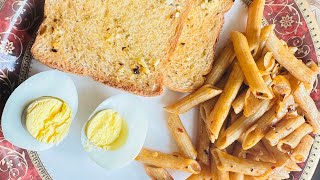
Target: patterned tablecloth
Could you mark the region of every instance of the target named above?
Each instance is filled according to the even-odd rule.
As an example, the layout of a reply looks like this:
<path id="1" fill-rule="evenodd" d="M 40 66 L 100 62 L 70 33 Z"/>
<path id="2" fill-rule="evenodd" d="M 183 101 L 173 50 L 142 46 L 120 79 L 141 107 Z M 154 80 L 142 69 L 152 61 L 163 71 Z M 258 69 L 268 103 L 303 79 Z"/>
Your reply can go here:
<path id="1" fill-rule="evenodd" d="M 30 50 L 35 33 L 40 22 L 43 17 L 43 6 L 44 0 L 0 0 L 0 114 L 7 99 L 13 90 L 27 77 L 31 58 Z M 291 45 L 298 47 L 297 57 L 305 62 L 312 60 L 316 62 L 320 61 L 320 39 L 316 36 L 320 36 L 318 27 L 316 21 L 320 24 L 320 0 L 266 0 L 266 5 L 264 13 L 264 23 L 276 23 L 276 32 L 278 36 L 286 41 Z M 42 164 L 36 152 L 31 152 L 16 147 L 12 145 L 4 139 L 0 127 L 0 180 L 7 180 L 19 179 L 23 180 L 44 179 L 51 179 Z M 311 151 L 307 164 L 303 163 L 299 165 L 304 168 L 304 172 L 292 174 L 290 179 L 310 179 L 319 158 L 320 137 L 318 137 Z M 317 104 L 318 108 L 320 107 L 320 92 L 316 89 L 320 89 L 320 84 L 317 84 L 316 88 L 312 95 Z M 320 179 L 320 175 L 315 175 L 313 179 Z M 243 0 L 245 3 L 249 0 Z"/>

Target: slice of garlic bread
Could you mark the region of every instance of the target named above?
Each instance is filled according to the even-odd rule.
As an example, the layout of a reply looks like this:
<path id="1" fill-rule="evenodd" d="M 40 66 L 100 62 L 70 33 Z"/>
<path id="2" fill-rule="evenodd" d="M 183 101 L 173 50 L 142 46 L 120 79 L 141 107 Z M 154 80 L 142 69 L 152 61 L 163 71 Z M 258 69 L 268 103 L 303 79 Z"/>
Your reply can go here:
<path id="1" fill-rule="evenodd" d="M 38 35 L 32 48 L 33 57 L 49 66 L 60 70 L 89 76 L 108 85 L 141 95 L 152 96 L 161 94 L 163 88 L 161 74 L 159 70 L 160 64 L 167 60 L 169 55 L 174 49 L 181 31 L 183 18 L 187 14 L 191 7 L 188 0 L 102 0 L 45 0 L 45 18 L 39 30 Z"/>
<path id="2" fill-rule="evenodd" d="M 213 62 L 215 51 L 215 45 L 224 21 L 224 13 L 230 8 L 233 3 L 233 0 L 196 0 L 189 14 L 176 48 L 166 66 L 163 72 L 164 76 L 164 82 L 165 86 L 176 91 L 186 92 L 190 92 L 201 86 L 204 82 L 204 77 L 210 70 Z"/>

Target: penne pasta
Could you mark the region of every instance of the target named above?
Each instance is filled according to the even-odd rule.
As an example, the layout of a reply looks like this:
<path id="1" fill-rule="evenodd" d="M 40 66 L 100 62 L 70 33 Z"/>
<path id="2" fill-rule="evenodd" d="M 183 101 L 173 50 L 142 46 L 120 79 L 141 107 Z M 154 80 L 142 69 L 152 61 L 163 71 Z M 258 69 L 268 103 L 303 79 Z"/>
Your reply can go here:
<path id="1" fill-rule="evenodd" d="M 136 158 L 137 162 L 138 161 L 145 164 L 158 167 L 165 168 L 180 170 L 181 170 L 196 174 L 201 172 L 201 168 L 197 161 L 196 161 L 192 159 L 188 159 L 180 156 L 169 154 L 164 153 L 157 151 L 152 150 L 145 148 L 144 147 Z"/>
<path id="2" fill-rule="evenodd" d="M 235 55 L 232 43 L 228 43 L 228 45 L 226 46 L 216 60 L 213 62 L 212 69 L 206 78 L 206 83 L 214 85 L 217 83 L 224 74 L 233 61 L 235 57 Z"/>
<path id="3" fill-rule="evenodd" d="M 265 3 L 265 0 L 253 0 L 248 9 L 248 16 L 247 23 L 246 34 L 248 41 L 249 47 L 253 47 L 254 49 L 253 55 L 254 53 L 254 56 L 257 52 L 259 48 L 260 36 L 263 14 L 264 7 Z"/>
<path id="4" fill-rule="evenodd" d="M 290 156 L 293 161 L 297 163 L 301 163 L 306 161 L 308 156 L 309 156 L 309 152 L 311 148 L 314 141 L 314 139 L 309 135 L 305 135 L 307 136 L 304 136 L 298 146 L 292 151 L 291 156 Z"/>
<path id="5" fill-rule="evenodd" d="M 269 178 L 270 180 L 270 178 L 275 180 L 282 179 L 289 179 L 290 176 L 288 171 L 285 168 L 281 167 L 279 168 L 275 168 L 270 175 Z"/>
<path id="6" fill-rule="evenodd" d="M 276 63 L 275 59 L 273 58 L 273 54 L 271 52 L 267 52 L 265 55 L 258 59 L 256 63 L 259 70 L 262 75 L 269 75 L 274 67 L 275 67 Z"/>
<path id="7" fill-rule="evenodd" d="M 246 80 L 250 88 L 250 89 L 257 98 L 266 99 L 270 99 L 273 97 L 271 92 L 270 90 L 265 83 L 250 52 L 249 46 L 248 44 L 245 36 L 239 32 L 235 31 L 231 33 L 231 37 L 234 47 L 235 53 Z"/>
<path id="8" fill-rule="evenodd" d="M 232 155 L 233 155 L 240 158 L 246 158 L 246 154 L 245 150 L 243 150 L 240 143 L 236 142 L 235 143 L 235 144 Z M 229 174 L 231 180 L 244 180 L 244 177 L 245 175 L 241 173 L 231 172 Z"/>
<path id="9" fill-rule="evenodd" d="M 296 103 L 295 105 L 294 99 L 292 95 L 288 95 L 287 97 L 283 98 L 283 100 L 282 101 L 278 101 L 278 105 L 276 109 L 276 114 L 278 119 L 282 119 L 286 114 L 287 116 L 292 114 L 292 113 L 295 109 Z M 293 115 L 296 116 L 298 115 Z"/>
<path id="10" fill-rule="evenodd" d="M 314 102 L 307 91 L 303 83 L 300 83 L 293 93 L 294 99 L 295 101 L 303 111 L 305 116 L 308 122 L 313 128 L 314 133 L 319 133 L 320 131 L 320 115 L 315 103 Z"/>
<path id="11" fill-rule="evenodd" d="M 154 167 L 146 165 L 145 164 L 144 168 L 148 176 L 153 180 L 174 180 L 172 176 L 168 173 L 168 171 L 163 168 Z"/>
<path id="12" fill-rule="evenodd" d="M 243 111 L 244 107 L 245 97 L 246 97 L 247 89 L 244 90 L 244 91 L 240 93 L 232 103 L 232 107 L 235 113 L 238 114 Z"/>
<path id="13" fill-rule="evenodd" d="M 197 156 L 197 160 L 201 162 L 206 165 L 210 165 L 210 154 L 209 150 L 210 148 L 210 140 L 206 129 L 206 125 L 204 121 L 205 120 L 200 117 L 202 116 L 199 116 L 199 125 L 197 146 L 196 149 L 198 154 Z"/>
<path id="14" fill-rule="evenodd" d="M 308 68 L 303 62 L 299 60 L 287 49 L 283 46 L 280 40 L 276 37 L 275 33 L 271 33 L 266 43 L 266 46 L 268 50 L 272 52 L 276 60 L 296 78 L 301 81 L 306 82 L 311 82 L 314 77 L 313 78 L 314 74 L 313 71 Z"/>
<path id="15" fill-rule="evenodd" d="M 187 180 L 211 180 L 211 174 L 210 167 L 205 165 L 202 165 L 201 168 L 202 169 L 200 173 L 198 174 L 192 174 L 189 178 L 188 176 Z"/>
<path id="16" fill-rule="evenodd" d="M 252 160 L 254 160 L 258 161 L 267 162 L 276 163 L 276 160 L 272 153 L 269 153 L 268 151 L 262 142 L 261 141 L 256 144 L 256 145 L 251 148 L 247 150 L 246 149 L 246 153 L 254 156 L 256 158 Z"/>
<path id="17" fill-rule="evenodd" d="M 260 99 L 255 96 L 254 96 L 253 92 L 249 89 L 248 89 L 244 100 L 244 104 L 243 115 L 247 117 L 248 117 L 253 114 L 257 112 L 258 108 L 258 106 L 257 105 L 261 103 L 263 100 L 264 99 Z"/>
<path id="18" fill-rule="evenodd" d="M 211 176 L 213 180 L 228 180 L 230 179 L 229 172 L 227 171 L 222 171 L 218 169 L 215 163 L 215 160 L 213 156 L 211 156 Z"/>
<path id="19" fill-rule="evenodd" d="M 231 72 L 227 82 L 222 93 L 219 97 L 218 100 L 215 105 L 209 116 L 208 121 L 210 129 L 209 129 L 213 135 L 215 139 L 210 139 L 212 143 L 217 139 L 221 128 L 227 117 L 228 116 L 232 101 L 234 100 L 243 82 L 244 77 L 242 73 L 241 69 L 238 63 L 236 62 L 233 66 L 232 72 Z"/>
<path id="20" fill-rule="evenodd" d="M 291 151 L 298 146 L 298 145 L 304 136 L 312 132 L 313 128 L 309 124 L 305 123 L 303 123 L 303 124 L 296 129 L 296 130 L 286 137 L 284 139 L 280 140 L 278 144 L 277 143 L 277 148 L 281 151 L 286 153 Z"/>
<path id="21" fill-rule="evenodd" d="M 274 154 L 273 155 L 276 159 L 276 167 L 282 167 L 286 165 L 290 158 L 287 154 L 284 154 L 281 152 L 275 147 L 270 145 L 268 141 L 266 139 L 262 139 L 262 142 L 266 148 L 269 152 L 270 154 Z"/>
<path id="22" fill-rule="evenodd" d="M 274 105 L 274 106 L 258 119 L 256 123 L 252 126 L 245 132 L 243 141 L 242 146 L 245 150 L 249 149 L 256 145 L 267 133 L 272 125 L 277 123 L 281 118 L 278 118 L 276 112 L 277 105 Z"/>
<path id="23" fill-rule="evenodd" d="M 216 88 L 211 85 L 207 84 L 206 84 L 194 92 L 186 96 L 175 103 L 168 106 L 164 108 L 166 111 L 172 113 L 176 114 L 180 114 L 186 112 L 195 106 L 212 98 L 222 93 L 222 90 Z"/>
<path id="24" fill-rule="evenodd" d="M 178 115 L 174 114 L 170 114 L 168 120 L 168 128 L 179 149 L 183 156 L 192 159 L 196 159 L 197 155 L 197 152 L 193 146 L 193 145 L 190 138 L 183 125 Z"/>
<path id="25" fill-rule="evenodd" d="M 259 48 L 258 51 L 255 56 L 254 59 L 259 59 L 257 58 L 261 57 L 263 50 L 265 47 L 266 40 L 267 40 L 269 36 L 273 31 L 275 27 L 275 24 L 271 24 L 266 26 L 265 26 L 261 29 L 260 38 Z"/>
<path id="26" fill-rule="evenodd" d="M 280 121 L 280 122 L 273 126 L 273 128 L 266 134 L 265 139 L 273 146 L 277 145 L 279 141 L 287 136 L 300 126 L 305 122 L 304 118 L 301 116 L 296 116 L 298 117 L 285 118 Z"/>
<path id="27" fill-rule="evenodd" d="M 218 169 L 222 171 L 227 171 L 239 173 L 246 175 L 255 176 L 259 178 L 268 177 L 268 176 L 272 171 L 275 167 L 275 164 L 272 163 L 260 162 L 255 161 L 237 157 L 231 155 L 216 148 L 216 149 L 211 150 L 211 152 L 215 160 L 215 163 Z"/>
<path id="28" fill-rule="evenodd" d="M 265 100 L 260 104 L 259 105 L 259 110 L 254 114 L 248 117 L 246 117 L 243 115 L 227 128 L 225 132 L 221 135 L 219 137 L 216 143 L 216 145 L 219 149 L 223 149 L 227 147 L 233 143 L 235 141 L 240 138 L 243 133 L 251 126 L 274 104 L 274 100 Z"/>
<path id="29" fill-rule="evenodd" d="M 273 85 L 272 87 L 274 94 L 280 98 L 288 96 L 290 93 L 291 95 L 291 86 L 289 81 L 286 77 L 281 75 L 278 75 L 273 78 Z"/>

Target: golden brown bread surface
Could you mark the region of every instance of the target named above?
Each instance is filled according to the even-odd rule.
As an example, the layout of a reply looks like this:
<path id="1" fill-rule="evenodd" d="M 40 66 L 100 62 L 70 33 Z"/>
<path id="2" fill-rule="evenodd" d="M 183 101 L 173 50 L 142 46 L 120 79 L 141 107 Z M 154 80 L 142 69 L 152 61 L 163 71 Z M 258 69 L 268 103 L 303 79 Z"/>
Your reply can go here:
<path id="1" fill-rule="evenodd" d="M 64 71 L 89 76 L 96 80 L 111 86 L 144 96 L 154 96 L 162 93 L 164 84 L 172 89 L 180 91 L 190 91 L 203 84 L 203 75 L 207 74 L 213 61 L 214 45 L 223 23 L 223 14 L 233 3 L 226 0 L 105 0 L 88 1 L 80 0 L 45 0 L 45 18 L 39 30 L 35 43 L 32 48 L 34 58 L 51 67 Z M 181 66 L 182 61 L 187 55 L 184 48 L 179 48 L 184 40 L 186 49 L 192 54 L 193 61 L 189 65 Z M 185 78 L 178 78 L 180 72 L 185 72 L 186 66 L 201 76 L 191 75 Z M 206 58 L 199 59 L 199 53 L 191 52 L 202 51 L 206 48 Z M 201 5 L 211 10 L 209 14 Z M 202 28 L 193 28 L 203 23 Z M 200 17 L 201 21 L 191 20 Z M 179 72 L 175 77 L 171 73 Z M 187 39 L 191 34 L 194 39 Z M 193 67 L 195 63 L 202 66 Z M 219 4 L 220 8 L 213 8 Z M 206 28 L 210 30 L 206 34 Z M 173 78 L 165 78 L 169 75 Z M 198 45 L 203 42 L 202 46 Z"/>

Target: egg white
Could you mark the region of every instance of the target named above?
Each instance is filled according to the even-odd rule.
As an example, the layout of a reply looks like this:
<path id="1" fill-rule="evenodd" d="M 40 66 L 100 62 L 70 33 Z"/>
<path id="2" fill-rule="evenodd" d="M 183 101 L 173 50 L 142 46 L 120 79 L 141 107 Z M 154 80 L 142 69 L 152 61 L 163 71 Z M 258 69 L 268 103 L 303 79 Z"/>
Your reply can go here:
<path id="1" fill-rule="evenodd" d="M 113 96 L 107 99 L 99 105 L 91 115 L 88 120 L 84 125 L 82 129 L 81 136 L 81 142 L 85 150 L 90 158 L 96 163 L 100 166 L 108 170 L 117 169 L 122 167 L 132 162 L 139 153 L 142 148 L 145 141 L 147 132 L 149 115 L 146 111 L 146 106 L 144 102 L 137 97 L 130 95 L 121 94 L 119 95 Z M 98 112 L 105 109 L 111 109 L 119 113 L 121 117 L 125 120 L 128 126 L 128 137 L 125 143 L 118 149 L 110 151 L 97 147 L 90 143 L 87 138 L 85 132 L 85 127 L 87 122 Z"/>
<path id="2" fill-rule="evenodd" d="M 50 144 L 42 143 L 35 139 L 27 130 L 25 126 L 24 111 L 27 106 L 33 101 L 38 98 L 44 96 L 50 96 L 58 98 L 64 101 L 69 105 L 72 110 L 72 119 L 74 118 L 77 112 L 78 104 L 78 96 L 76 88 L 73 81 L 69 76 L 64 73 L 54 70 L 46 71 L 35 75 L 29 78 L 17 87 L 11 95 L 8 100 L 3 111 L 1 123 L 2 125 L 2 129 L 5 139 L 12 143 L 12 144 L 21 148 L 34 151 L 42 151 L 50 148 L 56 144 Z"/>

